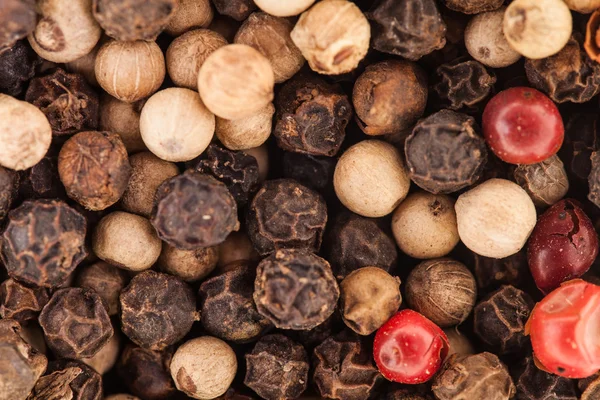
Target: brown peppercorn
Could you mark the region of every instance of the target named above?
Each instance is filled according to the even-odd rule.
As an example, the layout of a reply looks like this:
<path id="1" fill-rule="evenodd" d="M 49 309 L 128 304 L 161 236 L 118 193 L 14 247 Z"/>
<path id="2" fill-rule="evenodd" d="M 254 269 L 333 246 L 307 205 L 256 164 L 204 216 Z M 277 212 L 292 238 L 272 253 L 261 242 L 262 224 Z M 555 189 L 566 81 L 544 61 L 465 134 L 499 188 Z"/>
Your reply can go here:
<path id="1" fill-rule="evenodd" d="M 587 23 L 585 40 L 584 47 L 588 56 L 593 60 L 597 62 L 600 58 L 600 39 L 598 36 L 598 32 L 600 29 L 600 11 L 596 10 L 589 19 Z"/>
<path id="2" fill-rule="evenodd" d="M 217 117 L 215 134 L 221 143 L 230 150 L 244 150 L 249 154 L 252 149 L 259 148 L 270 137 L 273 123 L 273 116 L 275 112 L 274 104 L 270 103 L 249 117 L 233 120 L 229 120 Z"/>
<path id="3" fill-rule="evenodd" d="M 449 345 L 449 350 L 446 359 L 454 354 L 458 354 L 462 356 L 475 354 L 475 351 L 473 345 L 469 339 L 463 334 L 459 331 L 457 326 L 449 328 L 443 330 L 447 337 Z"/>
<path id="4" fill-rule="evenodd" d="M 480 292 L 485 293 L 498 288 L 503 284 L 521 287 L 525 281 L 525 277 L 529 272 L 527 262 L 526 252 L 522 250 L 513 255 L 500 259 L 486 257 L 473 253 L 473 268 L 474 272 Z"/>
<path id="5" fill-rule="evenodd" d="M 256 392 L 261 398 L 269 400 L 294 399 L 298 397 L 306 390 L 310 365 L 307 353 L 303 346 L 280 334 L 266 335 L 257 343 L 251 352 L 245 355 L 246 363 L 246 372 L 244 384 Z"/>
<path id="6" fill-rule="evenodd" d="M 467 115 L 448 110 L 442 110 L 420 121 L 415 127 L 405 143 L 405 154 L 411 180 L 424 189 L 435 194 L 441 193 L 445 194 L 452 193 L 475 183 L 480 177 L 487 160 L 487 151 L 484 139 L 477 134 L 478 128 L 474 119 Z"/>
<path id="7" fill-rule="evenodd" d="M 0 93 L 4 93 L 13 96 L 17 96 L 21 95 L 30 79 L 34 77 L 35 73 L 35 69 L 41 62 L 41 60 L 28 44 L 27 41 L 22 40 L 17 42 L 11 47 L 3 51 L 0 50 Z"/>
<path id="8" fill-rule="evenodd" d="M 111 316 L 118 314 L 119 300 L 119 296 L 121 291 L 126 285 L 128 281 L 128 275 L 124 270 L 117 268 L 105 262 L 100 261 L 96 263 L 80 268 L 75 283 L 77 287 L 94 290 L 103 300 L 107 309 L 108 314 Z"/>
<path id="9" fill-rule="evenodd" d="M 82 75 L 89 84 L 95 87 L 99 87 L 99 85 L 95 75 L 95 61 L 99 50 L 102 44 L 100 40 L 91 52 L 71 62 L 65 63 L 66 70 L 72 73 L 76 73 Z"/>
<path id="10" fill-rule="evenodd" d="M 433 378 L 432 391 L 438 400 L 470 400 L 475 399 L 498 400 L 508 400 L 515 395 L 516 390 L 507 368 L 494 354 L 485 352 L 479 354 L 464 356 L 454 355 L 449 358 L 443 366 L 441 372 Z"/>
<path id="11" fill-rule="evenodd" d="M 117 99 L 105 93 L 101 98 L 100 109 L 99 130 L 118 133 L 127 149 L 128 153 L 135 153 L 141 151 L 148 150 L 141 137 L 140 128 L 140 114 L 145 101 L 144 99 L 134 103 L 128 103 Z"/>
<path id="12" fill-rule="evenodd" d="M 228 16 L 238 21 L 242 21 L 248 18 L 248 17 L 257 7 L 253 0 L 212 0 L 213 3 L 218 13 L 222 15 Z"/>
<path id="13" fill-rule="evenodd" d="M 67 199 L 65 188 L 60 179 L 58 172 L 58 157 L 60 149 L 63 143 L 61 140 L 57 140 L 52 145 L 42 160 L 32 167 L 20 173 L 19 192 L 21 197 L 30 199 L 39 198 L 56 198 Z"/>
<path id="14" fill-rule="evenodd" d="M 116 203 L 121 197 L 126 189 L 131 173 L 131 167 L 129 163 L 126 149 L 119 135 L 115 133 L 87 131 L 79 133 L 67 140 L 61 149 L 58 161 L 58 168 L 59 174 L 69 196 L 88 209 L 94 211 L 103 210 Z"/>
<path id="15" fill-rule="evenodd" d="M 252 341 L 259 337 L 272 327 L 271 321 L 259 314 L 253 301 L 254 283 L 256 275 L 255 263 L 245 261 L 241 261 L 236 263 L 235 267 L 221 274 L 207 280 L 201 284 L 198 295 L 200 303 L 201 323 L 203 327 L 209 334 L 225 340 L 240 343 Z"/>
<path id="16" fill-rule="evenodd" d="M 190 287 L 176 277 L 166 274 L 149 271 L 145 271 L 135 276 L 130 283 L 121 293 L 120 298 L 122 331 L 132 341 L 140 346 L 152 350 L 162 350 L 182 339 L 190 330 L 194 321 L 199 319 L 196 309 L 196 299 Z"/>
<path id="17" fill-rule="evenodd" d="M 563 163 L 556 154 L 538 164 L 518 165 L 514 172 L 515 181 L 529 194 L 536 206 L 541 207 L 548 207 L 557 202 L 565 196 L 569 189 L 569 181 Z"/>
<path id="18" fill-rule="evenodd" d="M 17 192 L 19 185 L 19 175 L 14 171 L 0 166 L 0 224 L 7 215 L 13 203 L 17 196 Z"/>
<path id="19" fill-rule="evenodd" d="M 277 251 L 260 262 L 258 266 L 253 298 L 259 312 L 266 317 L 279 329 L 309 330 L 324 322 L 334 311 L 340 294 L 338 285 L 327 261 L 305 250 L 286 249 Z"/>
<path id="20" fill-rule="evenodd" d="M 292 179 L 297 181 L 304 185 L 325 195 L 331 193 L 333 177 L 337 161 L 334 157 L 316 156 L 306 154 L 290 152 L 284 152 L 282 162 L 283 178 Z"/>
<path id="21" fill-rule="evenodd" d="M 178 37 L 187 31 L 194 28 L 205 28 L 209 26 L 213 20 L 214 14 L 210 0 L 178 0 L 178 6 L 174 16 L 171 18 L 169 23 L 165 29 L 165 32 L 174 37 Z"/>
<path id="22" fill-rule="evenodd" d="M 42 287 L 29 287 L 12 279 L 6 279 L 0 286 L 0 317 L 6 319 L 13 319 L 21 323 L 36 318 L 49 299 L 48 293 L 46 289 Z"/>
<path id="23" fill-rule="evenodd" d="M 59 286 L 65 282 L 78 264 L 86 257 L 87 253 L 84 246 L 86 233 L 86 220 L 82 215 L 62 201 L 56 200 L 25 201 L 21 206 L 9 212 L 8 224 L 2 237 L 2 260 L 10 276 L 25 283 L 48 288 Z"/>
<path id="24" fill-rule="evenodd" d="M 418 65 L 411 62 L 399 60 L 390 60 L 368 66 L 355 82 L 352 99 L 357 116 L 358 125 L 367 135 L 379 135 L 390 134 L 411 127 L 423 114 L 427 101 L 427 78 L 425 73 Z"/>
<path id="25" fill-rule="evenodd" d="M 283 86 L 278 94 L 276 101 L 276 125 L 273 133 L 280 148 L 289 151 L 315 155 L 334 156 L 338 153 L 345 137 L 345 129 L 352 116 L 352 109 L 348 98 L 339 87 L 331 85 L 315 75 L 298 75 Z"/>
<path id="26" fill-rule="evenodd" d="M 432 397 L 425 393 L 421 393 L 416 389 L 398 389 L 387 393 L 387 394 L 384 400 L 432 400 Z"/>
<path id="27" fill-rule="evenodd" d="M 356 334 L 344 331 L 336 336 L 330 337 L 314 349 L 313 356 L 313 379 L 321 396 L 332 399 L 347 400 L 368 400 L 377 388 L 384 380 L 372 361 L 371 352 L 367 345 Z"/>
<path id="28" fill-rule="evenodd" d="M 240 231 L 238 232 L 232 232 L 223 243 L 218 246 L 218 271 L 222 272 L 226 266 L 236 261 L 259 261 L 260 257 L 254 248 L 246 232 L 244 231 Z"/>
<path id="29" fill-rule="evenodd" d="M 163 242 L 161 254 L 157 261 L 157 265 L 161 271 L 171 274 L 187 282 L 195 282 L 203 279 L 212 273 L 212 271 L 216 268 L 219 257 L 217 247 L 198 248 L 193 250 L 185 250 L 176 248 Z"/>
<path id="30" fill-rule="evenodd" d="M 267 180 L 260 189 L 250 204 L 247 217 L 247 231 L 258 253 L 264 256 L 278 249 L 285 248 L 305 249 L 317 252 L 321 246 L 323 235 L 327 221 L 327 206 L 320 194 L 290 179 Z"/>
<path id="31" fill-rule="evenodd" d="M 128 344 L 123 351 L 117 365 L 117 372 L 123 382 L 131 393 L 144 399 L 151 400 L 161 400 L 172 397 L 177 391 L 170 375 L 168 367 L 170 363 L 172 355 L 171 351 L 156 352 L 132 345 Z"/>
<path id="32" fill-rule="evenodd" d="M 99 294 L 92 290 L 79 288 L 64 288 L 56 291 L 43 309 L 39 317 L 39 322 L 44 332 L 47 344 L 56 356 L 60 358 L 86 358 L 93 357 L 110 340 L 114 332 L 105 304 Z"/>
<path id="33" fill-rule="evenodd" d="M 549 373 L 539 369 L 532 356 L 524 358 L 514 373 L 514 377 L 516 385 L 516 399 L 523 400 L 578 400 L 573 380 Z M 588 398 L 584 396 L 580 400 L 591 400 L 594 398 Z"/>
<path id="34" fill-rule="evenodd" d="M 504 2 L 503 0 L 443 0 L 444 4 L 450 9 L 466 14 L 478 14 L 482 13 L 496 10 L 502 6 Z"/>
<path id="35" fill-rule="evenodd" d="M 47 363 L 46 357 L 29 346 L 21 336 L 21 327 L 18 322 L 10 319 L 1 319 L 0 324 L 0 363 L 2 367 L 2 372 L 0 375 L 0 397 L 4 400 L 25 399 L 34 386 L 39 377 L 43 374 L 46 369 Z"/>
<path id="36" fill-rule="evenodd" d="M 238 229 L 237 208 L 235 201 L 225 185 L 209 175 L 189 170 L 182 174 L 167 180 L 158 188 L 153 211 L 151 221 L 160 238 L 176 248 L 191 250 L 200 247 L 207 247 L 217 245 L 223 242 L 229 233 Z"/>
<path id="37" fill-rule="evenodd" d="M 559 154 L 560 158 L 564 162 L 570 182 L 576 185 L 586 183 L 592 168 L 591 157 L 592 153 L 600 149 L 600 118 L 596 109 L 586 111 L 572 113 L 568 118 L 565 125 L 565 135 L 564 142 Z"/>
<path id="38" fill-rule="evenodd" d="M 49 363 L 47 372 L 37 382 L 33 390 L 27 400 L 49 400 L 60 399 L 83 400 L 103 400 L 102 376 L 90 367 L 79 361 L 75 360 L 63 359 Z"/>
<path id="39" fill-rule="evenodd" d="M 178 7 L 178 0 L 94 0 L 92 9 L 95 18 L 108 36 L 121 41 L 134 41 L 141 40 L 152 41 L 162 32 L 173 17 L 174 17 Z"/>
<path id="40" fill-rule="evenodd" d="M 416 266 L 411 272 L 406 282 L 406 300 L 412 309 L 422 314 L 440 327 L 448 327 L 460 324 L 469 316 L 476 302 L 477 290 L 475 279 L 471 273 L 462 263 L 446 258 L 425 261 Z"/>
<path id="41" fill-rule="evenodd" d="M 34 0 L 7 0 L 2 3 L 2 8 L 0 12 L 0 54 L 5 50 L 13 46 L 19 40 L 24 38 L 32 32 L 36 24 L 36 12 Z"/>
<path id="42" fill-rule="evenodd" d="M 435 50 L 443 48 L 446 42 L 446 26 L 438 10 L 434 0 L 383 0 L 376 5 L 368 15 L 373 24 L 373 39 L 372 46 L 376 50 L 401 56 L 409 60 L 415 61 Z"/>
<path id="43" fill-rule="evenodd" d="M 91 367 L 100 374 L 103 375 L 114 367 L 118 359 L 121 350 L 120 346 L 121 342 L 120 330 L 116 330 L 110 340 L 93 357 L 80 359 L 82 362 Z"/>
<path id="44" fill-rule="evenodd" d="M 598 207 L 600 207 L 600 152 L 596 151 L 592 153 L 591 158 L 592 167 L 588 177 L 589 190 L 588 199 L 594 204 Z"/>

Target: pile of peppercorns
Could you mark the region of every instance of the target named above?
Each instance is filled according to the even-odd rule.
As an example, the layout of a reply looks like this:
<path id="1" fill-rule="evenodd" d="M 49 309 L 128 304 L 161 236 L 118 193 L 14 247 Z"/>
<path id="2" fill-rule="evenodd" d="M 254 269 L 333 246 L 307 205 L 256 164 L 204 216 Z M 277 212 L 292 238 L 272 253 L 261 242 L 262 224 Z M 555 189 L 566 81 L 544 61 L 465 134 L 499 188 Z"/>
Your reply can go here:
<path id="1" fill-rule="evenodd" d="M 598 229 L 600 223 L 600 0 L 0 0 L 0 400 L 252 400 L 318 399 L 367 400 L 600 400 L 600 273 Z"/>

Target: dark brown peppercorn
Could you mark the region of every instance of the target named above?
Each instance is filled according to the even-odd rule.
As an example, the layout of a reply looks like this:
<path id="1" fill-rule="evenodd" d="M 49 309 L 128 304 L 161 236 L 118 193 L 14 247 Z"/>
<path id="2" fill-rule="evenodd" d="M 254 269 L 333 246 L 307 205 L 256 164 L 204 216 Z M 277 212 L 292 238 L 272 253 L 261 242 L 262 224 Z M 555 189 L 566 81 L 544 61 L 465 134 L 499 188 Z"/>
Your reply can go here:
<path id="1" fill-rule="evenodd" d="M 478 335 L 479 339 L 497 354 L 501 355 L 517 353 L 524 349 L 529 340 L 525 335 L 525 325 L 535 304 L 531 297 L 526 293 L 512 286 L 504 286 L 487 296 L 478 303 L 474 310 L 474 332 Z"/>
<path id="2" fill-rule="evenodd" d="M 119 296 L 121 291 L 126 285 L 128 281 L 128 274 L 123 270 L 101 261 L 94 264 L 89 265 L 79 269 L 76 281 L 76 286 L 83 288 L 94 290 L 103 300 L 107 308 L 108 314 L 112 316 L 118 314 L 119 300 Z"/>
<path id="3" fill-rule="evenodd" d="M 196 312 L 196 299 L 191 289 L 186 283 L 171 275 L 149 271 L 145 271 L 135 276 L 130 283 L 122 292 L 120 296 L 122 330 L 134 343 L 151 350 L 162 350 L 180 340 L 188 333 L 198 316 Z"/>
<path id="4" fill-rule="evenodd" d="M 372 33 L 372 45 L 375 50 L 401 56 L 409 60 L 415 61 L 437 49 L 441 49 L 445 44 L 446 25 L 442 19 L 434 0 L 381 0 L 368 15 L 373 24 Z"/>
<path id="5" fill-rule="evenodd" d="M 466 14 L 478 14 L 486 12 L 493 11 L 499 9 L 503 5 L 504 1 L 502 0 L 443 0 L 443 2 L 449 9 L 460 12 Z"/>
<path id="6" fill-rule="evenodd" d="M 600 118 L 596 109 L 586 112 L 574 113 L 570 115 L 565 126 L 565 137 L 563 145 L 560 150 L 559 156 L 564 163 L 571 183 L 576 183 L 587 182 L 591 169 L 591 153 L 600 149 L 600 143 L 597 138 L 600 138 Z"/>
<path id="7" fill-rule="evenodd" d="M 54 200 L 25 201 L 20 207 L 9 212 L 8 225 L 3 235 L 2 246 L 2 260 L 9 274 L 13 278 L 33 285 L 45 287 L 55 287 L 64 283 L 75 268 L 87 255 L 84 245 L 86 232 L 86 220 L 82 215 L 62 201 Z"/>
<path id="8" fill-rule="evenodd" d="M 95 211 L 103 210 L 116 203 L 121 197 L 126 189 L 131 174 L 131 170 L 126 149 L 119 135 L 115 133 L 88 131 L 79 133 L 66 141 L 59 153 L 58 166 L 59 174 L 69 196 L 88 209 Z"/>
<path id="9" fill-rule="evenodd" d="M 210 334 L 227 341 L 238 342 L 245 342 L 255 340 L 272 327 L 270 321 L 258 313 L 253 301 L 254 283 L 256 272 L 255 264 L 245 261 L 240 261 L 231 269 L 202 283 L 199 290 L 201 321 L 203 328 Z"/>
<path id="10" fill-rule="evenodd" d="M 346 127 L 352 116 L 352 108 L 347 97 L 339 87 L 331 85 L 315 75 L 297 75 L 282 87 L 276 99 L 276 123 L 273 134 L 277 140 L 278 146 L 284 150 L 320 156 L 333 156 L 337 154 L 344 140 Z"/>
<path id="11" fill-rule="evenodd" d="M 368 400 L 384 379 L 373 363 L 370 349 L 356 334 L 345 331 L 340 334 L 329 338 L 314 349 L 313 358 L 313 379 L 321 396 L 332 399 L 349 400 Z"/>
<path id="12" fill-rule="evenodd" d="M 95 371 L 90 367 L 79 361 L 73 360 L 59 360 L 50 363 L 45 375 L 39 379 L 27 400 L 57 400 L 61 399 L 80 400 L 103 400 L 102 376 Z"/>
<path id="13" fill-rule="evenodd" d="M 282 159 L 283 177 L 293 179 L 310 188 L 317 191 L 324 191 L 327 187 L 331 188 L 334 173 L 337 162 L 335 158 L 289 152 L 285 152 Z"/>
<path id="14" fill-rule="evenodd" d="M 42 77 L 35 77 L 31 82 L 25 96 L 26 100 L 37 107 L 45 114 L 49 121 L 54 135 L 62 135 L 71 134 L 85 130 L 96 130 L 98 126 L 99 114 L 99 96 L 81 74 L 69 73 L 59 68 L 50 74 Z"/>
<path id="15" fill-rule="evenodd" d="M 417 120 L 423 115 L 427 101 L 427 78 L 424 71 L 417 65 L 411 62 L 398 60 L 391 60 L 368 66 L 365 71 L 355 82 L 352 99 L 356 113 L 359 126 L 367 135 L 380 135 L 391 134 L 412 127 Z"/>
<path id="16" fill-rule="evenodd" d="M 94 16 L 107 35 L 120 41 L 155 40 L 175 14 L 178 4 L 178 0 L 94 0 L 93 5 L 93 12 Z"/>
<path id="17" fill-rule="evenodd" d="M 247 219 L 248 233 L 258 253 L 262 255 L 266 255 L 278 249 L 285 248 L 307 249 L 315 252 L 319 250 L 327 221 L 327 206 L 321 195 L 293 180 L 287 179 L 266 181 L 252 201 L 250 205 Z"/>
<path id="18" fill-rule="evenodd" d="M 171 398 L 177 391 L 173 382 L 168 368 L 172 354 L 170 351 L 157 352 L 144 349 L 130 344 L 125 347 L 117 365 L 117 372 L 131 393 L 143 399 L 150 400 L 160 400 Z"/>
<path id="19" fill-rule="evenodd" d="M 6 49 L 13 46 L 14 43 L 30 34 L 34 30 L 37 21 L 35 0 L 3 0 L 0 10 L 0 54 Z"/>
<path id="20" fill-rule="evenodd" d="M 155 198 L 155 203 L 152 213 L 151 221 L 160 238 L 176 248 L 191 250 L 200 247 L 210 247 L 222 243 L 231 232 L 238 229 L 237 208 L 235 201 L 225 185 L 209 175 L 191 171 L 187 171 L 182 174 L 169 179 L 162 183 L 158 189 Z"/>
<path id="21" fill-rule="evenodd" d="M 369 266 L 375 266 L 388 271 L 396 264 L 398 255 L 396 245 L 393 239 L 380 228 L 376 220 L 363 217 L 347 212 L 341 214 L 335 219 L 332 229 L 328 234 L 325 249 L 326 257 L 331 264 L 332 269 L 337 279 L 341 280 L 356 269 Z"/>
<path id="22" fill-rule="evenodd" d="M 526 274 L 528 274 L 528 269 L 526 251 L 521 251 L 507 258 L 499 259 L 489 258 L 472 253 L 474 258 L 473 263 L 474 274 L 476 278 L 479 289 L 483 292 L 488 292 L 496 289 L 505 284 L 520 287 L 524 283 Z"/>
<path id="23" fill-rule="evenodd" d="M 66 192 L 58 173 L 58 155 L 63 142 L 58 138 L 51 146 L 44 158 L 31 168 L 21 171 L 19 191 L 24 198 L 61 198 L 66 199 Z"/>
<path id="24" fill-rule="evenodd" d="M 253 298 L 259 312 L 268 319 L 278 328 L 285 329 L 306 330 L 314 328 L 325 321 L 334 311 L 340 294 L 338 285 L 332 273 L 328 262 L 313 254 L 303 250 L 286 249 L 277 251 L 260 262 L 258 267 Z"/>
<path id="25" fill-rule="evenodd" d="M 247 19 L 252 12 L 257 9 L 257 7 L 253 0 L 212 0 L 213 3 L 219 14 L 231 17 L 238 21 L 242 21 Z"/>
<path id="26" fill-rule="evenodd" d="M 280 334 L 266 335 L 258 342 L 250 353 L 246 354 L 246 372 L 244 384 L 256 392 L 261 398 L 269 400 L 292 399 L 299 397 L 306 389 L 310 364 L 307 354 L 303 346 Z"/>
<path id="27" fill-rule="evenodd" d="M 4 168 L 0 166 L 0 224 L 7 215 L 17 195 L 18 181 L 18 174 L 12 170 Z"/>
<path id="28" fill-rule="evenodd" d="M 19 96 L 23 91 L 28 81 L 34 77 L 35 73 L 35 69 L 42 61 L 36 53 L 32 50 L 26 40 L 16 42 L 12 47 L 6 49 L 3 53 L 0 49 L 0 93 L 4 93 L 13 96 Z"/>
<path id="29" fill-rule="evenodd" d="M 539 369 L 535 364 L 532 356 L 527 356 L 518 367 L 514 375 L 517 390 L 516 399 L 521 400 L 578 400 L 575 389 L 575 386 L 572 380 L 548 373 Z M 580 400 L 586 400 L 583 396 Z"/>
<path id="30" fill-rule="evenodd" d="M 569 188 L 569 182 L 563 163 L 556 154 L 538 164 L 518 165 L 514 172 L 514 178 L 517 183 L 526 190 L 532 199 L 535 205 L 539 207 L 548 207 L 557 202 L 565 196 Z"/>
<path id="31" fill-rule="evenodd" d="M 475 132 L 478 128 L 473 118 L 463 114 L 448 110 L 442 110 L 420 121 L 405 142 L 405 154 L 411 180 L 424 189 L 434 194 L 443 193 L 452 193 L 473 184 L 480 178 L 487 159 L 487 151 L 484 139 Z"/>
<path id="32" fill-rule="evenodd" d="M 592 167 L 590 173 L 588 177 L 589 190 L 588 199 L 594 204 L 598 207 L 600 207 L 600 152 L 592 152 L 591 159 Z"/>
<path id="33" fill-rule="evenodd" d="M 45 288 L 37 287 L 28 287 L 12 279 L 6 279 L 0 286 L 0 317 L 6 319 L 13 319 L 21 323 L 36 318 L 49 299 L 48 293 Z"/>
<path id="34" fill-rule="evenodd" d="M 385 400 L 433 400 L 432 397 L 424 393 L 420 393 L 416 390 L 406 389 L 399 389 L 388 393 L 384 399 Z"/>
<path id="35" fill-rule="evenodd" d="M 92 357 L 112 338 L 114 331 L 108 314 L 101 297 L 95 291 L 79 288 L 64 288 L 55 292 L 48 303 L 43 309 L 39 318 L 39 322 L 43 330 L 48 346 L 59 358 L 74 358 L 79 359 Z"/>

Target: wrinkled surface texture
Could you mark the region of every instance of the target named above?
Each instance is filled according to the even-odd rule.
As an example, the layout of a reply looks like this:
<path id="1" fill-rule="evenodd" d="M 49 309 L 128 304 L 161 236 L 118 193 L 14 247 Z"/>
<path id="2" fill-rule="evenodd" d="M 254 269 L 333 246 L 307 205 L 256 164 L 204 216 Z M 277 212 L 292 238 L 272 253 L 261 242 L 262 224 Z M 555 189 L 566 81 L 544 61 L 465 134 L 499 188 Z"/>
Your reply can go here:
<path id="1" fill-rule="evenodd" d="M 489 73 L 483 64 L 473 60 L 464 61 L 459 59 L 450 63 L 442 65 L 436 69 L 437 81 L 433 87 L 442 106 L 454 110 L 458 110 L 462 109 L 471 110 L 479 103 L 483 100 L 493 91 L 496 78 L 494 75 Z"/>
<path id="2" fill-rule="evenodd" d="M 12 279 L 6 279 L 0 286 L 0 317 L 7 319 L 13 319 L 21 323 L 36 318 L 49 299 L 48 293 L 46 289 L 41 287 L 29 287 L 18 282 Z"/>
<path id="3" fill-rule="evenodd" d="M 102 380 L 102 376 L 95 371 L 90 367 L 78 361 L 66 359 L 52 362 L 49 365 L 45 375 L 39 379 L 28 400 L 57 400 L 61 399 L 80 400 L 103 400 Z"/>
<path id="4" fill-rule="evenodd" d="M 132 394 L 144 399 L 153 400 L 161 400 L 172 397 L 177 391 L 168 369 L 172 355 L 169 351 L 157 352 L 138 347 L 131 345 L 127 345 L 124 350 L 117 365 L 117 372 Z"/>
<path id="5" fill-rule="evenodd" d="M 41 59 L 37 55 L 25 41 L 19 41 L 12 47 L 0 53 L 0 93 L 4 93 L 13 96 L 19 96 L 23 91 L 27 83 L 35 74 L 35 67 L 41 63 Z"/>
<path id="6" fill-rule="evenodd" d="M 544 207 L 551 206 L 565 196 L 569 188 L 569 183 L 566 171 L 562 161 L 555 155 L 537 164 L 521 165 L 517 166 L 514 172 L 514 177 L 516 182 L 525 189 L 537 206 Z"/>
<path id="7" fill-rule="evenodd" d="M 458 11 L 465 14 L 478 14 L 495 10 L 501 7 L 504 2 L 503 0 L 444 0 L 445 5 L 452 10 Z"/>
<path id="8" fill-rule="evenodd" d="M 496 289 L 505 284 L 521 287 L 529 274 L 527 270 L 527 261 L 526 252 L 523 250 L 513 255 L 502 259 L 489 258 L 475 254 L 473 256 L 474 260 L 473 264 L 474 272 L 479 289 L 483 292 L 487 292 Z"/>
<path id="9" fill-rule="evenodd" d="M 577 400 L 577 395 L 575 390 L 575 386 L 572 380 L 542 371 L 535 364 L 533 357 L 529 356 L 524 359 L 518 369 L 518 373 L 515 377 L 515 381 L 517 393 L 516 399 L 531 400 Z M 585 400 L 582 396 L 582 400 Z"/>
<path id="10" fill-rule="evenodd" d="M 593 152 L 591 156 L 591 169 L 588 177 L 589 191 L 588 199 L 598 207 L 600 207 L 600 152 Z"/>
<path id="11" fill-rule="evenodd" d="M 0 167 L 0 222 L 2 222 L 8 213 L 17 195 L 18 183 L 18 177 L 17 173 L 12 170 Z"/>

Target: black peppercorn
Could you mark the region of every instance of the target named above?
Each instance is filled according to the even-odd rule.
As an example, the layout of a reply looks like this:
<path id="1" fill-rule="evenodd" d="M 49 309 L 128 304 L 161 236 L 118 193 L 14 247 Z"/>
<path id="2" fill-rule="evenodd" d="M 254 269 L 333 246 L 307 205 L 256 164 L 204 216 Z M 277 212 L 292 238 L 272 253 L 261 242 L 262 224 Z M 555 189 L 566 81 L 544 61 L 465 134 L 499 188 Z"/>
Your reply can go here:
<path id="1" fill-rule="evenodd" d="M 600 138 L 600 118 L 596 109 L 590 111 L 574 113 L 570 115 L 565 124 L 565 136 L 563 145 L 560 150 L 559 155 L 564 162 L 570 183 L 578 184 L 583 182 L 587 182 L 591 169 L 591 156 L 593 152 L 600 149 L 600 143 L 597 138 Z"/>
<path id="2" fill-rule="evenodd" d="M 420 121 L 405 142 L 405 154 L 411 180 L 424 189 L 434 194 L 455 192 L 473 184 L 480 178 L 487 159 L 487 151 L 484 139 L 475 133 L 478 128 L 473 118 L 466 115 L 449 110 L 442 110 Z"/>
<path id="3" fill-rule="evenodd" d="M 44 376 L 39 379 L 27 400 L 56 400 L 60 399 L 81 400 L 103 400 L 102 376 L 90 367 L 80 361 L 63 359 L 49 363 L 48 368 Z"/>
<path id="4" fill-rule="evenodd" d="M 237 208 L 235 201 L 225 185 L 209 175 L 191 171 L 187 171 L 182 174 L 169 179 L 162 183 L 157 191 L 151 221 L 160 238 L 175 247 L 190 250 L 200 247 L 209 247 L 222 243 L 231 232 L 238 229 Z"/>
<path id="5" fill-rule="evenodd" d="M 416 389 L 399 389 L 387 393 L 384 400 L 432 400 L 432 397 L 426 393 L 422 393 Z"/>
<path id="6" fill-rule="evenodd" d="M 489 258 L 472 253 L 474 259 L 473 264 L 474 274 L 477 281 L 478 287 L 482 292 L 486 292 L 497 289 L 503 284 L 512 285 L 517 287 L 521 287 L 525 280 L 525 275 L 528 274 L 528 269 L 526 251 L 521 251 L 513 255 L 502 259 Z"/>
<path id="7" fill-rule="evenodd" d="M 486 12 L 493 11 L 499 9 L 503 5 L 504 1 L 502 0 L 443 0 L 444 4 L 450 9 L 466 14 L 478 14 Z"/>
<path id="8" fill-rule="evenodd" d="M 258 266 L 253 298 L 259 312 L 268 319 L 277 327 L 283 329 L 307 330 L 313 328 L 324 322 L 334 312 L 340 293 L 339 288 L 328 262 L 321 258 L 304 250 L 285 249 L 277 251 L 260 262 Z"/>
<path id="9" fill-rule="evenodd" d="M 521 400 L 577 400 L 578 398 L 576 394 L 574 382 L 572 380 L 540 370 L 536 365 L 532 357 L 528 355 L 520 364 L 513 375 L 516 383 L 516 399 Z"/>
<path id="10" fill-rule="evenodd" d="M 557 155 L 554 155 L 549 158 L 539 163 L 526 165 L 518 165 L 514 172 L 514 177 L 516 182 L 527 191 L 536 206 L 541 207 L 548 207 L 559 201 L 567 194 L 569 187 L 569 182 L 563 163 Z"/>
<path id="11" fill-rule="evenodd" d="M 332 181 L 337 161 L 335 158 L 320 156 L 314 156 L 306 154 L 288 152 L 284 152 L 282 160 L 283 177 L 295 180 L 312 189 L 323 193 L 332 188 Z"/>
<path id="12" fill-rule="evenodd" d="M 303 346 L 280 334 L 266 335 L 258 342 L 250 353 L 246 354 L 246 372 L 244 384 L 256 392 L 261 398 L 269 400 L 290 399 L 297 398 L 306 390 L 310 365 L 307 354 Z"/>
<path id="13" fill-rule="evenodd" d="M 213 3 L 219 14 L 231 17 L 238 21 L 242 21 L 248 18 L 253 11 L 257 9 L 257 7 L 253 0 L 212 0 Z"/>
<path id="14" fill-rule="evenodd" d="M 37 164 L 26 170 L 20 172 L 20 184 L 19 189 L 20 195 L 26 198 L 59 198 L 63 199 L 67 198 L 65 189 L 60 179 L 58 171 L 58 157 L 62 141 L 59 139 L 54 141 L 47 153 Z"/>
<path id="15" fill-rule="evenodd" d="M 8 224 L 3 235 L 2 246 L 2 260 L 9 274 L 13 278 L 33 285 L 45 287 L 55 287 L 64 283 L 75 268 L 88 255 L 85 249 L 86 221 L 82 215 L 61 200 L 43 200 L 27 201 L 9 213 Z"/>
<path id="16" fill-rule="evenodd" d="M 34 0 L 3 0 L 2 7 L 0 10 L 0 54 L 6 49 L 13 46 L 14 43 L 30 34 L 34 30 L 37 21 L 36 10 L 36 5 Z"/>
<path id="17" fill-rule="evenodd" d="M 119 296 L 121 291 L 126 285 L 128 281 L 128 277 L 126 271 L 111 265 L 105 262 L 101 261 L 94 264 L 88 265 L 79 269 L 76 281 L 76 286 L 93 290 L 100 295 L 106 306 L 109 315 L 114 315 L 118 314 L 119 300 Z"/>
<path id="18" fill-rule="evenodd" d="M 18 182 L 18 174 L 12 170 L 10 170 L 0 166 L 0 223 L 2 222 L 8 213 L 17 195 Z"/>
<path id="19" fill-rule="evenodd" d="M 13 96 L 20 96 L 30 79 L 34 77 L 36 66 L 42 62 L 38 55 L 34 52 L 26 41 L 17 41 L 14 45 L 3 52 L 0 49 L 0 93 L 4 93 Z"/>
<path id="20" fill-rule="evenodd" d="M 21 323 L 36 318 L 49 299 L 48 293 L 46 289 L 41 287 L 29 287 L 18 282 L 12 279 L 6 279 L 0 286 L 0 317 L 6 319 L 13 319 Z"/>

